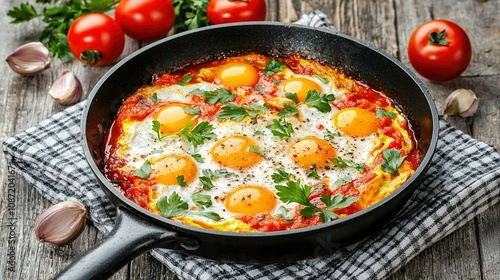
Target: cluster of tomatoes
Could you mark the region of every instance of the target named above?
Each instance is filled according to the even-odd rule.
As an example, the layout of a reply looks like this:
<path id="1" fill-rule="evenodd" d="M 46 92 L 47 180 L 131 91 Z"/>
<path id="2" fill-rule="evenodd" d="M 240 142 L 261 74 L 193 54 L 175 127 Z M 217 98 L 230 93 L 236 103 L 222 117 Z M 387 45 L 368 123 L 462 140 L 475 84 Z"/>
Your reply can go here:
<path id="1" fill-rule="evenodd" d="M 102 13 L 89 13 L 77 18 L 71 25 L 67 35 L 69 48 L 75 57 L 86 65 L 97 66 L 102 66 L 110 64 L 119 58 L 123 51 L 125 43 L 125 35 L 140 41 L 152 41 L 164 38 L 172 28 L 175 22 L 175 16 L 174 7 L 171 0 L 120 0 L 114 12 L 114 18 Z M 211 24 L 248 21 L 260 21 L 265 20 L 267 9 L 265 0 L 210 0 L 205 13 Z"/>

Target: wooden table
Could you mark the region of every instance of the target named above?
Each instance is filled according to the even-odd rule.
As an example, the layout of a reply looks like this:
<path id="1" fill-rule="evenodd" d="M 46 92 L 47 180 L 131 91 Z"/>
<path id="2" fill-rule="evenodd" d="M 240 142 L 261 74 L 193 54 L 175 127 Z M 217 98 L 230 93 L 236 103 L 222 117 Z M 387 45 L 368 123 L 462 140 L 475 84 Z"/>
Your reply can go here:
<path id="1" fill-rule="evenodd" d="M 464 28 L 470 37 L 474 51 L 471 64 L 461 77 L 445 83 L 433 83 L 423 79 L 432 94 L 441 113 L 446 95 L 458 88 L 468 88 L 474 90 L 481 99 L 479 110 L 473 118 L 449 117 L 449 123 L 500 150 L 500 0 L 464 0 L 460 1 L 440 0 L 421 0 L 417 1 L 399 0 L 366 1 L 362 0 L 345 1 L 333 0 L 268 0 L 267 19 L 272 21 L 293 22 L 302 14 L 317 8 L 327 14 L 336 28 L 340 31 L 379 47 L 408 65 L 407 43 L 412 32 L 421 23 L 434 18 L 444 18 L 454 21 Z M 33 232 L 34 220 L 51 204 L 8 167 L 2 155 L 0 173 L 1 190 L 0 195 L 1 222 L 0 241 L 0 279 L 50 279 L 79 255 L 102 239 L 103 235 L 89 225 L 80 237 L 70 245 L 60 247 L 38 242 Z M 500 279 L 500 205 L 497 204 L 462 227 L 423 252 L 394 274 L 389 279 Z M 14 73 L 5 62 L 0 66 L 0 114 L 2 118 L 0 129 L 0 141 L 35 125 L 66 107 L 55 103 L 47 94 L 49 88 L 65 67 L 71 69 L 82 81 L 85 98 L 92 88 L 109 67 L 95 68 L 85 68 L 77 62 L 62 64 L 58 61 L 54 61 L 51 68 L 36 76 L 26 77 Z M 11 26 L 5 12 L 25 1 L 21 0 L 0 1 L 1 25 L 0 55 L 4 58 L 17 47 L 25 43 L 36 40 L 41 29 L 39 22 Z M 116 273 L 111 279 L 175 279 L 172 273 L 148 254 L 142 254 Z M 142 47 L 142 44 L 128 39 L 123 57 Z M 9 196 L 7 191 L 15 187 L 15 196 Z"/>

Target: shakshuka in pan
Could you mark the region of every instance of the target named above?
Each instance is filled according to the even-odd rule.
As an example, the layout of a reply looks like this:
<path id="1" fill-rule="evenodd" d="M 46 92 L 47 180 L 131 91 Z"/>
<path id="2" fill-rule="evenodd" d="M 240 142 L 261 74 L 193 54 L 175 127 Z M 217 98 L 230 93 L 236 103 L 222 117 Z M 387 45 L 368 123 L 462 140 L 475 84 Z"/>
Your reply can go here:
<path id="1" fill-rule="evenodd" d="M 277 231 L 307 227 L 336 220 L 371 206 L 390 194 L 404 183 L 415 171 L 422 157 L 407 119 L 386 95 L 346 75 L 343 71 L 300 56 L 274 57 L 256 53 L 251 53 L 193 65 L 172 73 L 154 75 L 152 84 L 143 86 L 124 101 L 107 136 L 104 174 L 125 196 L 147 210 L 179 222 L 202 228 L 235 232 L 256 232 Z"/>

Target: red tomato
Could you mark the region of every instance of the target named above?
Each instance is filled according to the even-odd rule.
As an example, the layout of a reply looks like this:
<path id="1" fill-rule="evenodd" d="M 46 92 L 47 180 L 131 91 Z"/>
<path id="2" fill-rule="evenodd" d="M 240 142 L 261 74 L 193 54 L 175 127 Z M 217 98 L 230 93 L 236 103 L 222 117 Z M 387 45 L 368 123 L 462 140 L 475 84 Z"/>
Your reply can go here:
<path id="1" fill-rule="evenodd" d="M 433 81 L 446 81 L 459 76 L 468 66 L 470 62 L 472 54 L 472 50 L 470 41 L 466 33 L 461 27 L 454 23 L 446 20 L 431 20 L 418 27 L 411 36 L 408 46 L 408 53 L 411 64 L 417 72 L 426 78 Z"/>
<path id="2" fill-rule="evenodd" d="M 68 31 L 67 38 L 70 49 L 75 57 L 86 65 L 97 66 L 102 66 L 110 64 L 119 58 L 124 48 L 124 34 L 119 24 L 113 18 L 101 13 L 90 13 L 77 18 L 71 25 Z"/>
<path id="3" fill-rule="evenodd" d="M 207 7 L 207 16 L 211 24 L 219 24 L 235 22 L 252 21 L 261 21 L 265 20 L 267 11 L 266 0 L 210 0 Z"/>
<path id="4" fill-rule="evenodd" d="M 165 37 L 174 24 L 175 20 L 174 6 L 170 0 L 121 0 L 118 4 L 115 10 L 115 19 L 122 27 L 126 35 L 134 39 L 141 41 L 153 41 Z"/>

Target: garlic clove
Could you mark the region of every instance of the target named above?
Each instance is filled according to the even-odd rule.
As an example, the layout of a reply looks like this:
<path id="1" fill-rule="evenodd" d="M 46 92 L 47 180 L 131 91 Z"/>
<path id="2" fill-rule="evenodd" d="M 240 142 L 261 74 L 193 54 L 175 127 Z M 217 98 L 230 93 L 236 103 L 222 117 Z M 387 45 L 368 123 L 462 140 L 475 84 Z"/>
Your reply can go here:
<path id="1" fill-rule="evenodd" d="M 469 117 L 474 115 L 477 110 L 479 104 L 479 100 L 473 91 L 466 89 L 457 89 L 448 95 L 445 101 L 445 107 L 444 114 L 443 118 L 446 119 L 450 115 L 459 115 L 463 117 Z"/>
<path id="2" fill-rule="evenodd" d="M 40 215 L 36 221 L 34 228 L 36 236 L 39 241 L 60 245 L 64 245 L 69 243 L 76 239 L 84 230 L 86 221 L 86 208 L 81 203 L 74 201 L 65 201 L 54 205 L 49 208 Z"/>
<path id="3" fill-rule="evenodd" d="M 49 67 L 51 62 L 49 50 L 40 42 L 32 42 L 21 46 L 18 48 L 6 58 L 6 61 L 12 70 L 22 75 L 34 75 L 43 71 Z"/>
<path id="4" fill-rule="evenodd" d="M 49 90 L 48 93 L 54 100 L 60 104 L 65 105 L 70 105 L 75 103 L 79 101 L 82 95 L 83 89 L 80 81 L 69 69 L 65 69 L 59 78 L 58 77 Z"/>

